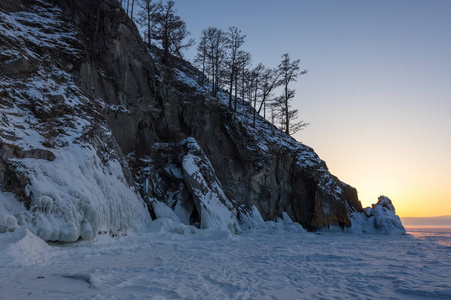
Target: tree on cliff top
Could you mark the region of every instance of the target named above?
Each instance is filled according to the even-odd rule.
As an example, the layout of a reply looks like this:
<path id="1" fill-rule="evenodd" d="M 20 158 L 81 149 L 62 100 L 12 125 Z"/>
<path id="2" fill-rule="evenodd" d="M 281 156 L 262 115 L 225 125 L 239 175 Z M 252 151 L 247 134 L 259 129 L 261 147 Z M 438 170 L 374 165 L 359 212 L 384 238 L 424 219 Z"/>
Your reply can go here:
<path id="1" fill-rule="evenodd" d="M 290 102 L 294 98 L 295 94 L 295 89 L 289 89 L 290 83 L 297 81 L 297 76 L 307 74 L 307 70 L 300 71 L 300 59 L 295 60 L 291 61 L 289 54 L 286 53 L 282 55 L 282 60 L 278 67 L 280 74 L 280 84 L 283 89 L 283 94 L 276 99 L 276 105 L 280 110 L 280 122 L 281 126 L 285 133 L 291 135 L 302 129 L 309 124 L 302 121 L 294 123 L 293 122 L 298 116 L 298 110 L 291 110 Z"/>
<path id="2" fill-rule="evenodd" d="M 241 30 L 232 25 L 226 35 L 226 39 L 227 57 L 225 61 L 228 70 L 228 74 L 229 80 L 228 79 L 229 89 L 229 108 L 232 109 L 232 101 L 233 85 L 235 82 L 235 109 L 236 111 L 237 93 L 237 80 L 238 74 L 240 67 L 239 63 L 242 58 L 244 52 L 240 50 L 244 42 L 246 35 L 241 34 Z"/>
<path id="3" fill-rule="evenodd" d="M 138 14 L 138 18 L 137 18 L 136 22 L 144 28 L 144 36 L 147 43 L 150 47 L 152 37 L 153 35 L 153 29 L 152 16 L 154 13 L 158 5 L 151 0 L 139 0 L 139 2 L 138 3 L 141 9 Z"/>
<path id="4" fill-rule="evenodd" d="M 164 51 L 163 63 L 167 63 L 170 55 L 174 55 L 182 58 L 182 50 L 194 45 L 194 39 L 189 39 L 185 44 L 184 41 L 190 34 L 186 27 L 185 22 L 176 14 L 176 10 L 174 9 L 175 1 L 169 1 L 165 3 L 160 2 L 157 6 L 154 13 L 151 16 L 153 27 L 153 34 L 155 39 L 159 40 Z"/>
<path id="5" fill-rule="evenodd" d="M 209 27 L 209 28 L 202 30 L 202 35 L 197 49 L 198 51 L 195 61 L 197 64 L 202 66 L 203 70 L 207 74 L 212 85 L 212 94 L 216 95 L 219 90 L 223 87 L 225 70 L 225 66 L 227 39 L 226 33 L 222 30 L 215 27 Z"/>

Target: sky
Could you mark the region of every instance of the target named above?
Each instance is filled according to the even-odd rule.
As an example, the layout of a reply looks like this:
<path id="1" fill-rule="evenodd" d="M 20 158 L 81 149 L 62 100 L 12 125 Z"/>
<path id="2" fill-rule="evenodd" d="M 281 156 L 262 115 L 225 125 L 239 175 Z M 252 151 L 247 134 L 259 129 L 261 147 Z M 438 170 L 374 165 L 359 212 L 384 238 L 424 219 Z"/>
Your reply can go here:
<path id="1" fill-rule="evenodd" d="M 294 135 L 297 140 L 312 147 L 327 164 L 331 172 L 345 182 L 357 188 L 362 205 L 368 206 L 376 202 L 379 194 L 390 197 L 401 217 L 451 216 L 451 0 L 380 0 L 376 1 L 324 0 L 313 1 L 293 0 L 178 0 L 175 7 L 195 39 L 200 37 L 202 29 L 212 26 L 226 30 L 231 26 L 236 26 L 247 36 L 243 49 L 252 53 L 254 65 L 261 62 L 268 67 L 277 67 L 282 53 L 289 53 L 292 59 L 301 59 L 301 69 L 307 69 L 309 74 L 301 76 L 292 86 L 296 91 L 293 107 L 299 109 L 301 118 L 311 125 Z M 185 54 L 188 60 L 193 58 L 195 51 L 194 47 Z"/>

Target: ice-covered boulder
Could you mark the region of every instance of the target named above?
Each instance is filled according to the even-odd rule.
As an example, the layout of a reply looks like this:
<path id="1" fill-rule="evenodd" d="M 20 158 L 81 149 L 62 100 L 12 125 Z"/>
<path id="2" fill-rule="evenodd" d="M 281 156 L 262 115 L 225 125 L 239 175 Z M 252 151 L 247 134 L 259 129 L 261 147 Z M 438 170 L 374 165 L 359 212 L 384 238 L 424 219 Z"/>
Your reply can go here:
<path id="1" fill-rule="evenodd" d="M 194 225 L 202 229 L 216 229 L 229 231 L 233 233 L 241 232 L 237 219 L 237 211 L 233 204 L 223 191 L 222 186 L 215 173 L 214 169 L 194 138 L 185 138 L 178 142 L 172 143 L 156 143 L 152 149 L 152 156 L 139 162 L 143 163 L 138 172 L 137 180 L 144 198 L 150 199 L 154 217 L 171 219 L 176 222 L 180 222 L 186 225 Z"/>
<path id="2" fill-rule="evenodd" d="M 400 219 L 396 214 L 396 212 L 391 200 L 385 196 L 380 196 L 377 203 L 372 205 L 372 207 L 365 208 L 363 212 L 356 212 L 352 214 L 352 231 L 358 233 L 378 233 L 390 235 L 395 234 L 404 234 L 406 231 Z"/>
<path id="3" fill-rule="evenodd" d="M 201 228 L 227 228 L 234 233 L 241 231 L 237 221 L 237 212 L 233 205 L 227 197 L 222 189 L 221 185 L 214 172 L 214 170 L 208 159 L 203 153 L 196 141 L 192 138 L 188 138 L 187 141 L 188 154 L 183 159 L 182 165 L 188 189 L 191 191 L 195 203 L 201 218 Z"/>

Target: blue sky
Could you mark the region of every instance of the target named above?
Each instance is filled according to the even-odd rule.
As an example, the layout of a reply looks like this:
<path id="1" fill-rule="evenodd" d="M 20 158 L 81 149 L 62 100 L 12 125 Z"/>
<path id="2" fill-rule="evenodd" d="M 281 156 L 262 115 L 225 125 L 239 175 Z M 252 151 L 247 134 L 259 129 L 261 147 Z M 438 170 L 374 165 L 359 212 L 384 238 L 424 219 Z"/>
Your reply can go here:
<path id="1" fill-rule="evenodd" d="M 301 58 L 301 68 L 310 71 L 294 85 L 297 95 L 292 104 L 300 110 L 301 118 L 312 124 L 294 137 L 312 147 L 326 162 L 332 172 L 342 180 L 356 187 L 364 206 L 374 202 L 380 194 L 385 194 L 394 201 L 399 213 L 404 216 L 451 214 L 451 71 L 451 1 L 428 0 L 354 1 L 303 1 L 231 0 L 227 1 L 179 0 L 175 3 L 179 14 L 185 21 L 194 38 L 199 38 L 202 29 L 212 26 L 226 29 L 230 26 L 238 26 L 247 37 L 244 49 L 252 53 L 255 65 L 260 62 L 269 67 L 276 67 L 283 53 L 288 52 L 293 59 Z M 186 53 L 188 59 L 195 55 L 193 49 Z"/>

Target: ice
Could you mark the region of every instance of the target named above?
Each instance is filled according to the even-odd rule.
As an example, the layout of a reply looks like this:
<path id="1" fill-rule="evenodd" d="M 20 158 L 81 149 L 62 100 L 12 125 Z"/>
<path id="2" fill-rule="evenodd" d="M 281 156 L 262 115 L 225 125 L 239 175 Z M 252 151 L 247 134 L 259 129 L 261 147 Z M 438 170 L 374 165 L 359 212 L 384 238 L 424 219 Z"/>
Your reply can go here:
<path id="1" fill-rule="evenodd" d="M 377 233 L 389 235 L 403 234 L 407 233 L 400 219 L 396 214 L 395 209 L 390 199 L 384 196 L 380 196 L 377 203 L 372 205 L 372 208 L 368 207 L 364 209 L 364 212 L 354 212 L 351 216 L 352 224 L 351 231 L 358 233 Z"/>
<path id="2" fill-rule="evenodd" d="M 75 241 L 79 238 L 86 239 L 92 239 L 100 232 L 108 232 L 112 234 L 125 233 L 130 229 L 135 230 L 139 229 L 149 216 L 143 201 L 131 187 L 125 181 L 119 162 L 112 160 L 108 161 L 106 165 L 102 163 L 95 150 L 89 147 L 74 144 L 66 147 L 62 150 L 56 152 L 54 161 L 49 161 L 34 159 L 21 159 L 20 163 L 29 180 L 26 190 L 31 199 L 30 210 L 15 214 L 20 224 L 28 226 L 30 230 L 44 240 Z"/>
<path id="3" fill-rule="evenodd" d="M 256 229 L 261 229 L 266 228 L 266 224 L 263 218 L 258 210 L 256 206 L 252 206 L 252 210 L 251 211 L 247 211 L 243 210 L 241 213 L 240 218 L 240 227 L 245 230 Z"/>
<path id="4" fill-rule="evenodd" d="M 11 232 L 15 231 L 17 227 L 17 218 L 13 215 L 17 212 L 22 211 L 26 208 L 22 204 L 17 201 L 13 194 L 0 191 L 0 233 Z"/>
<path id="5" fill-rule="evenodd" d="M 175 233 L 181 235 L 190 234 L 194 234 L 198 233 L 198 229 L 196 227 L 177 222 L 170 218 L 159 218 L 154 220 L 150 223 L 149 228 L 150 232 L 163 234 L 169 241 L 174 237 L 167 233 Z"/>
<path id="6" fill-rule="evenodd" d="M 191 192 L 198 211 L 201 218 L 200 228 L 206 228 L 222 230 L 229 230 L 233 233 L 237 233 L 241 231 L 236 217 L 237 213 L 231 202 L 227 197 L 224 192 L 219 181 L 216 176 L 208 159 L 203 153 L 196 141 L 192 138 L 187 138 L 186 140 L 189 153 L 183 157 L 182 167 L 188 187 Z"/>
<path id="7" fill-rule="evenodd" d="M 363 235 L 339 233 L 300 234 L 285 227 L 292 224 L 287 218 L 267 224 L 264 228 L 247 231 L 237 235 L 220 234 L 209 229 L 197 230 L 194 235 L 188 227 L 169 218 L 161 218 L 151 222 L 148 227 L 139 232 L 113 238 L 107 235 L 97 236 L 94 240 L 50 247 L 24 228 L 0 235 L 0 289 L 4 299 L 16 299 L 26 295 L 31 298 L 100 299 L 247 299 L 449 299 L 451 295 L 451 283 L 448 276 L 451 272 L 450 247 L 415 239 L 409 235 Z"/>
<path id="8" fill-rule="evenodd" d="M 168 218 L 174 221 L 175 222 L 181 222 L 180 218 L 176 215 L 174 211 L 169 208 L 165 203 L 158 201 L 155 199 L 151 201 L 152 208 L 157 218 L 157 219 L 164 218 Z"/>

